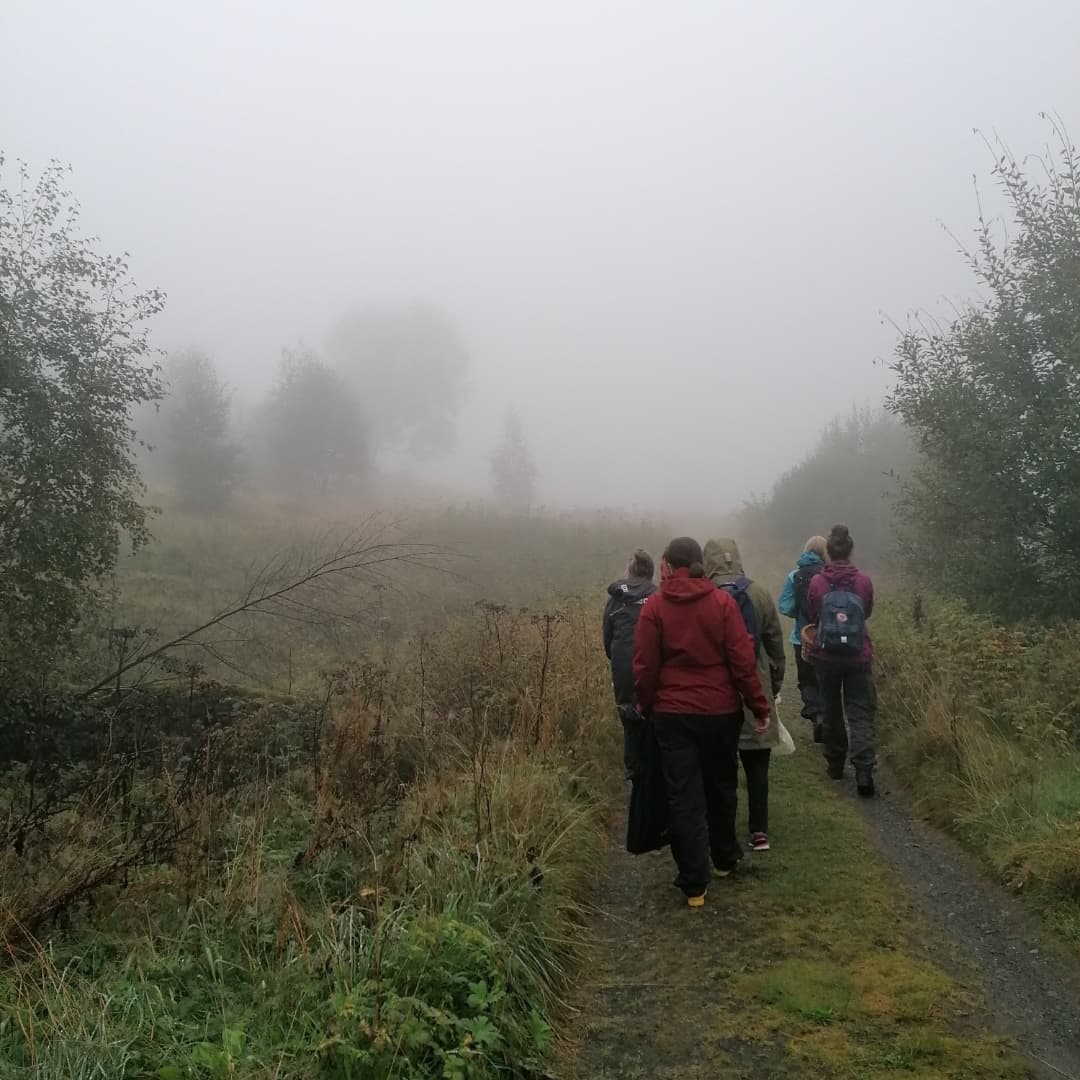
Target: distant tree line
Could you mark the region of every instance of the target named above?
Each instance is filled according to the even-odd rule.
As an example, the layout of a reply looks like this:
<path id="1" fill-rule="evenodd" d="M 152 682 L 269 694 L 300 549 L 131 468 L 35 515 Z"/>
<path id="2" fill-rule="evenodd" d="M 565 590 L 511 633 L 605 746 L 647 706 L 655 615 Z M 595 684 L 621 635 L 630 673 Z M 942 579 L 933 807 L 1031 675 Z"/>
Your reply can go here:
<path id="1" fill-rule="evenodd" d="M 431 308 L 414 306 L 398 309 L 366 309 L 348 315 L 329 333 L 326 357 L 307 347 L 283 350 L 274 384 L 243 425 L 234 417 L 232 395 L 213 360 L 199 349 L 189 349 L 169 357 L 163 371 L 163 397 L 156 414 L 143 414 L 140 433 L 151 451 L 143 456 L 144 467 L 154 482 L 171 491 L 182 506 L 196 510 L 221 509 L 240 484 L 294 499 L 364 495 L 380 454 L 397 451 L 419 460 L 449 450 L 454 444 L 456 420 L 466 390 L 467 352 L 451 319 Z"/>
<path id="2" fill-rule="evenodd" d="M 904 478 L 913 466 L 915 455 L 909 435 L 901 423 L 883 410 L 854 410 L 847 418 L 834 418 L 821 433 L 816 444 L 804 460 L 781 476 L 766 496 L 751 500 L 743 512 L 748 525 L 757 535 L 766 537 L 790 556 L 799 551 L 809 535 L 826 533 L 833 522 L 847 522 L 856 540 L 859 563 L 877 569 L 891 556 L 898 495 Z"/>
<path id="3" fill-rule="evenodd" d="M 145 446 L 140 463 L 151 482 L 169 492 L 183 508 L 199 512 L 224 509 L 240 487 L 296 500 L 342 497 L 365 498 L 381 456 L 397 454 L 418 462 L 452 450 L 466 386 L 467 354 L 453 322 L 433 309 L 416 306 L 402 309 L 368 309 L 348 315 L 331 331 L 326 359 L 310 348 L 284 349 L 273 385 L 244 424 L 234 415 L 232 394 L 210 356 L 194 347 L 167 357 L 162 376 L 162 394 L 153 411 L 143 410 L 138 431 Z M 532 505 L 537 471 L 518 415 L 511 409 L 491 458 L 493 499 L 516 511 Z"/>
<path id="4" fill-rule="evenodd" d="M 53 162 L 37 179 L 21 164 L 11 184 L 0 153 L 0 693 L 46 693 L 43 675 L 66 650 L 79 620 L 99 609 L 123 547 L 137 550 L 151 538 L 144 474 L 172 492 L 180 506 L 202 512 L 224 509 L 243 483 L 292 498 L 364 495 L 380 454 L 399 453 L 420 459 L 449 451 L 467 388 L 468 355 L 460 334 L 449 316 L 426 306 L 363 308 L 347 313 L 329 332 L 325 357 L 305 348 L 284 352 L 273 386 L 243 424 L 236 417 L 233 395 L 213 358 L 195 347 L 163 358 L 149 345 L 149 324 L 165 303 L 163 293 L 136 287 L 124 258 L 102 254 L 80 231 L 78 207 L 66 186 L 66 168 Z M 531 504 L 536 471 L 519 423 L 512 418 L 493 458 L 493 487 L 498 500 L 518 508 Z"/>

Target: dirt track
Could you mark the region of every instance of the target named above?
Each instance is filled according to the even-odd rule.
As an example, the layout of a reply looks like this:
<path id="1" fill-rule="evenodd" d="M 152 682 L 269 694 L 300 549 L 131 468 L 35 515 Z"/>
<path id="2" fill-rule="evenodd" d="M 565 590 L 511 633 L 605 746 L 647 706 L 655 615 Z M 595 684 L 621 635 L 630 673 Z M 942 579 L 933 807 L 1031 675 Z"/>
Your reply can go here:
<path id="1" fill-rule="evenodd" d="M 856 799 L 853 784 L 826 781 L 816 747 L 801 739 L 797 755 L 773 765 L 773 851 L 747 857 L 735 878 L 713 884 L 704 911 L 690 912 L 673 886 L 669 855 L 628 857 L 616 838 L 596 920 L 597 958 L 578 1003 L 581 1017 L 572 1074 L 579 1080 L 599 1078 L 840 1077 L 862 1080 L 898 1075 L 920 1078 L 1068 1077 L 1080 1080 L 1080 964 L 1044 939 L 1026 915 L 976 872 L 951 842 L 916 823 L 887 789 L 870 805 Z"/>
<path id="2" fill-rule="evenodd" d="M 879 799 L 858 805 L 879 849 L 913 897 L 921 914 L 952 946 L 940 958 L 957 977 L 979 986 L 998 1028 L 1014 1037 L 1022 1054 L 1032 1061 L 1039 1076 L 1080 1078 L 1080 962 L 1040 929 L 1022 906 L 986 877 L 953 840 L 915 819 L 892 790 L 886 776 Z"/>

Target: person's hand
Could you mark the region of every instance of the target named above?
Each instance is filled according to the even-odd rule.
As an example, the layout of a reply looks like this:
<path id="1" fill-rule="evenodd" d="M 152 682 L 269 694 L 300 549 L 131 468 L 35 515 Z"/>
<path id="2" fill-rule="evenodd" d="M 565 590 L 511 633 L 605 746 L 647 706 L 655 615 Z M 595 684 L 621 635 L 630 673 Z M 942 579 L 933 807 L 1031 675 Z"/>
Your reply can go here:
<path id="1" fill-rule="evenodd" d="M 768 730 L 771 724 L 771 716 L 767 714 L 765 716 L 757 717 L 754 728 L 755 736 L 760 737 L 764 735 Z"/>

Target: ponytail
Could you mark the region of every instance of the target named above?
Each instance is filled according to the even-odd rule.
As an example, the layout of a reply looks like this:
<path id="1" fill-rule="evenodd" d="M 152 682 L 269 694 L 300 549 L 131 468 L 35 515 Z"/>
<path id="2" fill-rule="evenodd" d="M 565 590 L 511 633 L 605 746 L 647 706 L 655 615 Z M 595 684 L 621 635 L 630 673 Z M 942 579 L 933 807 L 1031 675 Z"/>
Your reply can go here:
<path id="1" fill-rule="evenodd" d="M 700 544 L 691 537 L 679 537 L 671 541 L 667 546 L 664 552 L 664 559 L 672 569 L 687 568 L 691 578 L 701 578 L 705 577 L 704 562 L 704 557 Z"/>

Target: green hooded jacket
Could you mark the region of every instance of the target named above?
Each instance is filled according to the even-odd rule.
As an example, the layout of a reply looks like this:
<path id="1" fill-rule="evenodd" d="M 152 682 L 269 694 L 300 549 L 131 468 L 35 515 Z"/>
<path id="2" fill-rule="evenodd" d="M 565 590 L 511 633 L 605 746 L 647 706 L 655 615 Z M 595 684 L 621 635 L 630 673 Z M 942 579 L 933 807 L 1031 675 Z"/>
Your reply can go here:
<path id="1" fill-rule="evenodd" d="M 784 631 L 776 605 L 769 591 L 752 580 L 746 590 L 756 615 L 761 646 L 758 657 L 758 674 L 763 689 L 772 702 L 770 727 L 759 739 L 754 733 L 755 719 L 748 712 L 740 737 L 740 749 L 756 749 L 771 748 L 779 744 L 779 720 L 775 699 L 783 683 L 786 652 Z M 730 583 L 745 575 L 740 552 L 734 539 L 723 537 L 709 540 L 704 549 L 706 575 L 718 585 Z"/>

